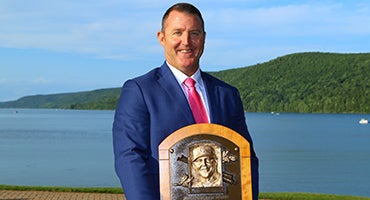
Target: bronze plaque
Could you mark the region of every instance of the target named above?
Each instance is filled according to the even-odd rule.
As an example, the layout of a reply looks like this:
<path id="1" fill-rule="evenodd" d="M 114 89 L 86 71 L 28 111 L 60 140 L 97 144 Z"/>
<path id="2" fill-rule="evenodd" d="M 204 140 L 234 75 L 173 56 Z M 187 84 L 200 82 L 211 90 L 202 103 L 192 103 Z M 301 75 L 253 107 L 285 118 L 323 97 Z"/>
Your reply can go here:
<path id="1" fill-rule="evenodd" d="M 240 151 L 240 147 L 232 141 L 222 136 L 225 134 L 215 134 L 212 128 L 210 132 L 197 129 L 195 134 L 188 134 L 184 137 L 177 140 L 171 139 L 169 143 L 174 142 L 167 149 L 160 146 L 160 156 L 161 199 L 182 200 L 202 200 L 207 199 L 218 200 L 244 200 L 247 192 L 251 198 L 250 173 L 248 181 L 242 181 L 243 177 L 249 176 L 241 176 L 242 167 L 241 160 L 243 157 Z M 248 187 L 242 186 L 246 183 L 249 183 Z M 243 149 L 247 148 L 244 145 Z M 249 149 L 249 142 L 247 146 Z"/>

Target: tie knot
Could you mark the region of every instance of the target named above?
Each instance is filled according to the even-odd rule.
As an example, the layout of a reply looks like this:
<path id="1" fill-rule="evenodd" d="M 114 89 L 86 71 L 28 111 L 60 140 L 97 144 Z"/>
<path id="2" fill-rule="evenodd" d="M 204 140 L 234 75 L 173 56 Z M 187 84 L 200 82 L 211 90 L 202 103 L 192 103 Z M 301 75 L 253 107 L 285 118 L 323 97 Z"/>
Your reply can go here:
<path id="1" fill-rule="evenodd" d="M 184 82 L 185 85 L 189 88 L 190 87 L 194 87 L 194 86 L 196 82 L 194 79 L 190 78 L 186 78 Z"/>

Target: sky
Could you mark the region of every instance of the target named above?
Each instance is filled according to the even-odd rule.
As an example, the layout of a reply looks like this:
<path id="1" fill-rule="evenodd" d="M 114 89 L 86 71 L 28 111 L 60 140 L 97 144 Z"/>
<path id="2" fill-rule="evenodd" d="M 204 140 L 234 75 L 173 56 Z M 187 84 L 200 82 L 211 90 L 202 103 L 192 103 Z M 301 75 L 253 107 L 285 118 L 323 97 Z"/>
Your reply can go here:
<path id="1" fill-rule="evenodd" d="M 142 0 L 61 0 L 56 1 L 44 0 L 0 0 L 0 102 L 14 100 L 29 95 L 50 94 L 85 91 L 104 88 L 121 87 L 126 80 L 143 74 L 160 65 L 164 62 L 163 49 L 157 41 L 156 34 L 160 28 L 162 16 L 166 9 L 178 1 Z M 302 52 L 365 53 L 370 52 L 370 2 L 366 0 L 220 0 L 200 0 L 198 1 L 187 1 L 198 7 L 202 13 L 207 34 L 205 48 L 201 61 L 201 70 L 206 71 L 217 71 L 254 65 L 268 61 L 288 54 Z"/>

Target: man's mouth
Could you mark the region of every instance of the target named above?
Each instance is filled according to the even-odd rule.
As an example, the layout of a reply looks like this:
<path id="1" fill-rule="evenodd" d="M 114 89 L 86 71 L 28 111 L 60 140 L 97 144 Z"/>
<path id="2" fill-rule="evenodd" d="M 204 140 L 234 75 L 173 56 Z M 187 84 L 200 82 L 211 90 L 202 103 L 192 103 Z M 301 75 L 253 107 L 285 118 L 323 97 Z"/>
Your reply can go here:
<path id="1" fill-rule="evenodd" d="M 191 53 L 193 51 L 190 49 L 186 50 L 180 50 L 181 53 Z"/>

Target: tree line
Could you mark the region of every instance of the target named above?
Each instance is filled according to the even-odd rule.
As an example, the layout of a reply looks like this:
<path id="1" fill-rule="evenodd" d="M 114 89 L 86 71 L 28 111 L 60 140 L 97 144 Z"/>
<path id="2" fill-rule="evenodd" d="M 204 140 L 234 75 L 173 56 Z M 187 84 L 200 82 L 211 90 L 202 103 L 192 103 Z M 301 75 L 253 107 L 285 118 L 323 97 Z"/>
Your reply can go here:
<path id="1" fill-rule="evenodd" d="M 347 54 L 312 52 L 307 53 L 299 53 L 282 56 L 267 62 L 249 66 L 215 72 L 209 72 L 213 75 L 238 88 L 242 99 L 245 110 L 249 112 L 289 112 L 312 113 L 370 113 L 370 53 Z M 39 95 L 24 97 L 16 101 L 0 103 L 0 107 L 47 108 L 80 109 L 99 109 L 114 110 L 120 94 L 120 88 L 110 88 L 85 92 L 47 95 Z"/>
<path id="2" fill-rule="evenodd" d="M 235 86 L 239 89 L 246 112 L 293 112 L 316 113 L 370 113 L 370 54 L 366 53 L 360 54 L 343 54 L 311 52 L 313 53 L 301 53 L 293 54 L 277 58 L 268 62 L 248 67 L 240 68 L 212 73 L 217 77 Z"/>

